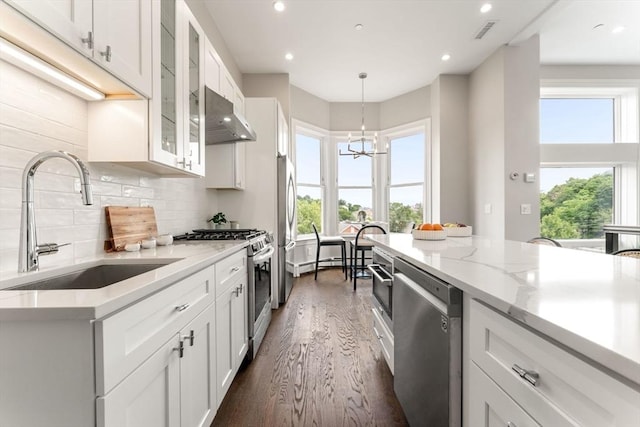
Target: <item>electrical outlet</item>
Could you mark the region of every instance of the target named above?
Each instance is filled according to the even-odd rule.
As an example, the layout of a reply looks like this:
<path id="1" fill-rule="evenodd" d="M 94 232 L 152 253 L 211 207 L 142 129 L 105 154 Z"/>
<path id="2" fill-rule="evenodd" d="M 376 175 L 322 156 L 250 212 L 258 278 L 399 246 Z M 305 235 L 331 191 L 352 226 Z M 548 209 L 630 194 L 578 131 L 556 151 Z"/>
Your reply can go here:
<path id="1" fill-rule="evenodd" d="M 530 215 L 532 212 L 531 204 L 521 204 L 520 207 L 520 211 L 521 215 Z"/>
<path id="2" fill-rule="evenodd" d="M 490 214 L 492 210 L 492 205 L 489 203 L 488 203 L 484 205 L 484 213 L 486 214 Z"/>

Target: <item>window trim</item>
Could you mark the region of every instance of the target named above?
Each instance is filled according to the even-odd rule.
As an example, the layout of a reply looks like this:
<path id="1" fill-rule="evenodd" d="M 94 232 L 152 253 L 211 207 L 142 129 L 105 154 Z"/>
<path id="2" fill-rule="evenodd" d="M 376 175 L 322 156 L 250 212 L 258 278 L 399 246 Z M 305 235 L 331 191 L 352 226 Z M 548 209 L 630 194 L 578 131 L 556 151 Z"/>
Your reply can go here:
<path id="1" fill-rule="evenodd" d="M 612 168 L 614 172 L 614 186 L 613 219 L 615 223 L 638 223 L 640 219 L 640 198 L 637 193 L 640 186 L 640 150 L 639 137 L 640 117 L 639 112 L 640 80 L 557 80 L 541 79 L 540 99 L 549 98 L 577 99 L 584 98 L 608 98 L 614 100 L 614 143 L 576 143 L 556 144 L 539 142 L 540 150 L 540 168 L 555 167 L 601 167 Z M 624 194 L 636 194 L 636 200 L 630 202 Z M 623 181 L 626 188 L 623 195 Z"/>

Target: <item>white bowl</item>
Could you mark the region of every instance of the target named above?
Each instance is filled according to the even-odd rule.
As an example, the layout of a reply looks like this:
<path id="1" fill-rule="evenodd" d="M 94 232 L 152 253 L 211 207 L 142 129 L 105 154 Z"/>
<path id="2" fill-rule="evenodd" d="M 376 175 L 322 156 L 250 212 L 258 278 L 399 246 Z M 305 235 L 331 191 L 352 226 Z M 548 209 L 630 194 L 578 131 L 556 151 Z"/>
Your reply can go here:
<path id="1" fill-rule="evenodd" d="M 413 229 L 412 234 L 414 239 L 423 240 L 445 240 L 447 236 L 446 232 L 443 230 L 419 230 Z"/>
<path id="2" fill-rule="evenodd" d="M 125 251 L 132 252 L 139 251 L 140 249 L 140 244 L 138 243 L 129 243 L 124 246 Z"/>
<path id="3" fill-rule="evenodd" d="M 148 239 L 142 240 L 141 244 L 142 248 L 147 249 L 156 247 L 156 240 L 152 238 L 150 239 Z"/>
<path id="4" fill-rule="evenodd" d="M 166 235 L 161 235 L 156 238 L 156 241 L 158 245 L 162 246 L 171 245 L 173 241 L 173 236 L 170 234 L 164 234 Z"/>
<path id="5" fill-rule="evenodd" d="M 472 227 L 470 226 L 466 226 L 464 227 L 445 227 L 444 229 L 446 232 L 448 237 L 468 237 L 472 235 Z"/>

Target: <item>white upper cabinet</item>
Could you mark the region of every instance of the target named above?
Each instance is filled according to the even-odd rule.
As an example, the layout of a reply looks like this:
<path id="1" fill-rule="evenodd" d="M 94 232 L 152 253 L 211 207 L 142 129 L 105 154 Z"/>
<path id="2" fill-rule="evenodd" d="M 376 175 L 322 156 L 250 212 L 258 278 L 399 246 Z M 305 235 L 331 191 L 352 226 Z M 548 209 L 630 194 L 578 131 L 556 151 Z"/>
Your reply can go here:
<path id="1" fill-rule="evenodd" d="M 220 93 L 220 79 L 222 71 L 224 67 L 221 60 L 210 41 L 206 39 L 205 50 L 205 85 L 216 93 Z"/>
<path id="2" fill-rule="evenodd" d="M 183 114 L 183 127 L 184 149 L 183 158 L 179 163 L 186 169 L 199 175 L 204 175 L 205 111 L 205 95 L 204 88 L 205 74 L 204 70 L 205 60 L 205 43 L 206 39 L 202 29 L 193 15 L 184 2 L 180 1 L 184 13 L 182 32 L 182 51 L 179 56 L 182 61 L 181 70 L 184 74 L 181 79 L 183 84 L 182 96 Z"/>
<path id="3" fill-rule="evenodd" d="M 93 0 L 93 9 L 94 40 L 93 53 L 93 59 L 106 69 L 145 95 L 150 97 L 152 93 L 151 16 L 151 0 Z"/>
<path id="4" fill-rule="evenodd" d="M 204 54 L 205 38 L 202 30 L 183 0 L 152 1 L 153 55 L 153 89 L 154 97 L 150 100 L 111 100 L 89 104 L 89 161 L 114 162 L 163 175 L 184 176 L 204 176 Z"/>
<path id="5" fill-rule="evenodd" d="M 5 0 L 11 5 L 67 44 L 92 60 L 145 97 L 152 97 L 151 20 L 151 0 L 120 0 L 116 1 L 102 0 L 70 0 L 66 1 L 54 0 Z"/>

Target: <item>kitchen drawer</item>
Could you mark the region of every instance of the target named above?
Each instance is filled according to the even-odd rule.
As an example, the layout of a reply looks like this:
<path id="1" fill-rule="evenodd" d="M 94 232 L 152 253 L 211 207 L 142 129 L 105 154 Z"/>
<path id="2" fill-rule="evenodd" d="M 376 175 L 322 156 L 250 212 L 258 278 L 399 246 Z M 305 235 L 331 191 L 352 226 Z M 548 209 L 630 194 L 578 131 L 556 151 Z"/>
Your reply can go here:
<path id="1" fill-rule="evenodd" d="M 222 294 L 231 286 L 235 283 L 237 277 L 247 274 L 247 257 L 246 250 L 242 250 L 222 260 L 215 264 L 216 282 L 216 298 Z"/>
<path id="2" fill-rule="evenodd" d="M 477 427 L 540 427 L 540 425 L 534 420 L 512 399 L 474 363 L 470 363 L 469 379 L 472 389 L 471 395 L 469 399 L 469 412 L 468 419 L 472 421 L 472 426 Z"/>
<path id="3" fill-rule="evenodd" d="M 394 373 L 394 338 L 392 333 L 376 308 L 372 308 L 373 318 L 373 325 L 374 333 L 380 344 L 382 352 L 392 374 Z"/>
<path id="4" fill-rule="evenodd" d="M 513 321 L 476 301 L 472 301 L 470 309 L 470 357 L 476 364 L 540 424 L 554 426 L 592 426 L 596 427 L 640 425 L 640 393 L 606 374 Z M 539 374 L 537 385 L 533 385 L 512 369 L 516 365 L 524 370 Z"/>
<path id="5" fill-rule="evenodd" d="M 107 318 L 96 321 L 95 329 L 96 333 L 96 389 L 98 397 L 105 394 L 128 375 L 189 322 L 213 300 L 214 267 L 210 266 L 126 308 Z"/>

